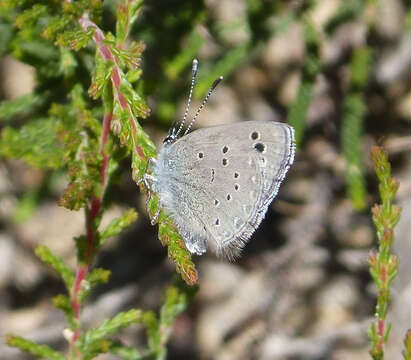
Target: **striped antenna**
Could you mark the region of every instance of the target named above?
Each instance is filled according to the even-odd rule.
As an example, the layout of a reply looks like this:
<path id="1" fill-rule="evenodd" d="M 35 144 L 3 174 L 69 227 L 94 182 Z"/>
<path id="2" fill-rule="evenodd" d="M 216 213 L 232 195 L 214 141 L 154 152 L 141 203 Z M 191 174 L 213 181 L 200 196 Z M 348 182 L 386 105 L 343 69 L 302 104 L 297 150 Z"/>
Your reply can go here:
<path id="1" fill-rule="evenodd" d="M 175 136 L 177 138 L 179 134 L 182 130 L 186 121 L 188 114 L 192 99 L 193 91 L 195 84 L 198 68 L 198 60 L 194 58 L 192 65 L 192 74 L 191 85 L 188 100 L 185 111 L 184 116 L 176 133 Z"/>
<path id="2" fill-rule="evenodd" d="M 195 122 L 199 115 L 202 110 L 207 102 L 210 96 L 219 83 L 223 80 L 223 76 L 221 76 L 215 80 L 209 90 L 202 103 L 198 109 L 188 127 L 185 132 L 183 136 L 187 134 L 191 129 L 191 128 Z"/>

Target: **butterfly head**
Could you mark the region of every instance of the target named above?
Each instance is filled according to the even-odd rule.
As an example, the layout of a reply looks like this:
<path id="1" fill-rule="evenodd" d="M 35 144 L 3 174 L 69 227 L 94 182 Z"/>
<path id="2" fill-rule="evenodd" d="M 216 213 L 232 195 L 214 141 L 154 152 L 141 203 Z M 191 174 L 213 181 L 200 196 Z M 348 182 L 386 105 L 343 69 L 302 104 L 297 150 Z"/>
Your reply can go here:
<path id="1" fill-rule="evenodd" d="M 167 137 L 163 140 L 163 144 L 171 144 L 175 142 L 178 138 L 178 134 L 175 127 L 171 127 L 169 131 Z"/>

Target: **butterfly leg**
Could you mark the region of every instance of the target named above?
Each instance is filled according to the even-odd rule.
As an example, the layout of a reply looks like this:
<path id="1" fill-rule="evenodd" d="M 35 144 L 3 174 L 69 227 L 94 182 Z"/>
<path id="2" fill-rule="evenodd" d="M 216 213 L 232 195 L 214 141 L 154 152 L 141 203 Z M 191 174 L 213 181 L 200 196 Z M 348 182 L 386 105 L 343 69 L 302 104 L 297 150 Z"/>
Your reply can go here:
<path id="1" fill-rule="evenodd" d="M 146 166 L 144 174 L 137 182 L 137 186 L 144 182 L 144 185 L 148 191 L 148 199 L 146 202 L 146 206 L 150 198 L 152 190 L 152 184 L 158 180 L 147 172 L 149 168 L 152 163 L 154 164 L 157 162 L 155 158 L 149 158 L 146 163 Z"/>
<path id="2" fill-rule="evenodd" d="M 149 200 L 150 202 L 152 190 L 153 185 L 152 185 L 157 179 L 151 175 L 147 174 L 144 174 L 142 178 L 138 180 L 137 185 L 139 185 L 143 183 L 145 188 L 147 189 L 147 193 L 146 206 L 147 207 Z"/>
<path id="3" fill-rule="evenodd" d="M 156 181 L 157 183 L 157 178 L 147 173 L 148 169 L 152 163 L 153 164 L 154 164 L 158 161 L 154 158 L 148 158 L 146 166 L 145 173 L 142 178 L 138 181 L 137 185 L 143 183 L 146 188 L 148 193 L 147 196 L 146 202 L 146 206 L 148 209 L 148 204 L 151 199 L 152 194 L 153 190 L 153 185 Z M 161 210 L 161 206 L 159 203 L 157 211 L 151 220 L 151 224 L 154 225 L 157 221 Z"/>
<path id="4" fill-rule="evenodd" d="M 154 180 L 156 179 L 152 176 L 148 174 L 148 170 L 151 164 L 156 164 L 157 162 L 158 161 L 154 158 L 148 158 L 145 169 L 144 174 L 137 182 L 137 185 L 140 185 L 141 183 L 145 183 L 144 184 L 147 189 L 151 189 L 151 184 L 147 181 L 150 180 Z"/>
<path id="5" fill-rule="evenodd" d="M 151 225 L 155 225 L 156 224 L 161 210 L 161 206 L 159 204 L 157 212 L 155 214 L 151 220 Z"/>
<path id="6" fill-rule="evenodd" d="M 143 183 L 147 190 L 146 208 L 148 208 L 148 204 L 151 199 L 153 191 L 153 185 L 156 181 L 157 183 L 157 178 L 149 174 L 144 174 L 141 180 L 140 179 L 140 184 Z M 151 220 L 151 224 L 154 225 L 157 221 L 161 210 L 161 206 L 159 203 L 157 211 Z"/>
<path id="7" fill-rule="evenodd" d="M 156 182 L 157 180 L 156 178 L 150 175 L 146 174 L 145 177 L 146 177 L 145 181 L 150 182 L 151 182 L 148 188 L 148 195 L 146 201 L 146 206 L 148 209 L 148 204 L 151 199 L 152 191 L 152 183 Z M 155 214 L 151 220 L 151 224 L 154 225 L 156 224 L 161 210 L 161 205 L 162 204 L 158 203 L 158 208 Z"/>

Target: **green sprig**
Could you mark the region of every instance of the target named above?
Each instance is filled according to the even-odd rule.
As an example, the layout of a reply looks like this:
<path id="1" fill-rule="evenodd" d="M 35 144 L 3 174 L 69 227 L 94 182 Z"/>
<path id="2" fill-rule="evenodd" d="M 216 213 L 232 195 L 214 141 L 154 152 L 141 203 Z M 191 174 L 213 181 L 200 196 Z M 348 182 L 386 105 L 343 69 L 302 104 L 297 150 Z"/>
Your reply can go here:
<path id="1" fill-rule="evenodd" d="M 51 360 L 66 360 L 64 355 L 52 349 L 46 345 L 40 345 L 32 341 L 26 339 L 22 337 L 9 335 L 6 338 L 6 343 L 10 346 L 18 348 L 35 356 Z"/>
<path id="2" fill-rule="evenodd" d="M 82 351 L 83 359 L 91 359 L 101 353 L 108 352 L 112 344 L 113 343 L 105 338 L 116 333 L 121 329 L 128 327 L 132 324 L 141 322 L 143 318 L 141 310 L 133 309 L 128 311 L 118 313 L 117 315 L 110 319 L 105 320 L 101 325 L 84 333 L 79 340 L 79 347 Z"/>
<path id="3" fill-rule="evenodd" d="M 175 319 L 185 310 L 198 289 L 198 287 L 189 287 L 179 279 L 175 279 L 175 283 L 167 289 L 163 306 L 161 307 L 159 319 L 153 312 L 144 313 L 143 320 L 146 326 L 149 337 L 149 350 L 155 359 L 162 360 L 166 359 L 167 353 L 166 345 L 170 335 L 171 327 Z"/>
<path id="4" fill-rule="evenodd" d="M 391 295 L 391 285 L 393 280 L 397 274 L 399 260 L 397 256 L 391 252 L 394 236 L 393 230 L 400 218 L 401 212 L 401 208 L 393 204 L 394 198 L 400 184 L 391 177 L 391 167 L 386 154 L 380 147 L 374 146 L 371 151 L 371 157 L 379 183 L 379 191 L 382 203 L 373 207 L 372 212 L 378 240 L 378 252 L 374 252 L 370 253 L 368 260 L 370 268 L 370 273 L 378 289 L 378 295 L 375 315 L 376 319 L 370 327 L 368 333 L 372 345 L 370 353 L 374 360 L 382 360 L 384 357 L 384 346 L 387 341 L 391 328 L 391 324 L 386 322 L 387 313 Z"/>
<path id="5" fill-rule="evenodd" d="M 347 189 L 348 195 L 352 202 L 354 208 L 359 211 L 364 209 L 367 205 L 367 193 L 364 172 L 362 144 L 363 130 L 363 125 L 364 119 L 367 113 L 367 108 L 364 99 L 364 91 L 368 83 L 370 65 L 372 58 L 372 51 L 367 47 L 363 47 L 355 50 L 352 57 L 350 66 L 351 72 L 350 90 L 343 102 L 343 110 L 341 136 L 342 150 L 346 164 L 345 173 L 347 184 Z"/>
<path id="6" fill-rule="evenodd" d="M 53 254 L 50 249 L 43 245 L 39 245 L 35 251 L 37 256 L 45 263 L 50 266 L 61 276 L 68 291 L 70 292 L 74 282 L 74 274 L 70 269 L 63 261 L 59 256 Z"/>
<path id="7" fill-rule="evenodd" d="M 131 224 L 136 221 L 137 217 L 137 212 L 133 209 L 129 209 L 122 214 L 119 218 L 113 219 L 105 229 L 100 233 L 101 244 L 103 244 L 106 239 L 110 237 L 116 236 L 122 232 L 126 228 Z"/>
<path id="8" fill-rule="evenodd" d="M 87 46 L 94 33 L 95 29 L 90 27 L 87 31 L 83 31 L 79 26 L 78 29 L 70 31 L 66 31 L 63 33 L 58 35 L 56 42 L 59 46 L 65 46 L 69 47 L 73 50 L 78 51 L 83 48 Z"/>

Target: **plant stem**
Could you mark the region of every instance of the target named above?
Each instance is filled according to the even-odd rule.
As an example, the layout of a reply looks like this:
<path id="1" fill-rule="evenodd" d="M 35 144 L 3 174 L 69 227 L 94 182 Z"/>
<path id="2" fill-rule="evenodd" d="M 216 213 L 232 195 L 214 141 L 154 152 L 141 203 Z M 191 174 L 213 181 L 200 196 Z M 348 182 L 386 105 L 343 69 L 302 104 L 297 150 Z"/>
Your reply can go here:
<path id="1" fill-rule="evenodd" d="M 86 278 L 93 259 L 97 227 L 96 220 L 101 211 L 105 190 L 107 186 L 108 178 L 107 174 L 109 159 L 109 157 L 105 150 L 105 145 L 107 144 L 111 121 L 113 116 L 111 111 L 104 115 L 100 144 L 100 153 L 102 157 L 102 162 L 100 171 L 101 177 L 101 192 L 99 197 L 92 198 L 90 205 L 87 210 L 86 218 L 87 248 L 84 264 L 78 263 L 72 294 L 72 306 L 74 313 L 74 318 L 77 325 L 72 338 L 72 343 L 73 348 L 80 335 L 80 322 L 81 304 L 79 300 L 79 296 L 83 282 Z"/>
<path id="2" fill-rule="evenodd" d="M 129 115 L 129 122 L 132 129 L 131 133 L 132 133 L 133 142 L 135 149 L 137 153 L 140 157 L 145 157 L 144 153 L 140 146 L 137 145 L 138 130 L 136 122 L 135 122 L 133 113 L 130 106 L 123 95 L 120 90 L 121 81 L 123 73 L 118 65 L 117 59 L 113 54 L 109 46 L 104 44 L 105 36 L 101 29 L 93 22 L 89 18 L 87 14 L 85 14 L 79 19 L 79 23 L 86 32 L 89 27 L 95 28 L 95 31 L 93 35 L 93 39 L 97 46 L 100 54 L 105 61 L 111 61 L 116 65 L 112 67 L 111 81 L 116 97 L 121 107 L 126 110 Z"/>
<path id="3" fill-rule="evenodd" d="M 106 112 L 104 116 L 100 145 L 100 153 L 102 157 L 102 163 L 100 171 L 101 179 L 101 192 L 99 197 L 95 197 L 91 199 L 90 204 L 86 211 L 87 245 L 85 260 L 84 264 L 79 263 L 77 268 L 75 280 L 72 293 L 72 306 L 74 313 L 74 319 L 77 325 L 74 332 L 71 344 L 72 346 L 72 355 L 75 351 L 75 344 L 80 335 L 80 323 L 81 303 L 79 297 L 82 289 L 82 285 L 86 278 L 93 261 L 97 229 L 97 219 L 101 212 L 104 195 L 107 183 L 107 173 L 109 158 L 105 151 L 105 145 L 107 144 L 110 127 L 113 117 L 112 104 L 106 107 Z M 90 27 L 94 27 L 93 39 L 102 58 L 113 63 L 111 75 L 111 82 L 115 97 L 122 108 L 127 111 L 132 129 L 133 142 L 136 150 L 139 156 L 144 157 L 143 151 L 137 144 L 137 139 L 138 129 L 130 106 L 123 95 L 120 91 L 121 80 L 123 75 L 116 58 L 108 45 L 104 44 L 105 37 L 103 32 L 94 22 L 89 19 L 88 14 L 83 14 L 78 21 L 81 27 L 86 30 Z"/>

